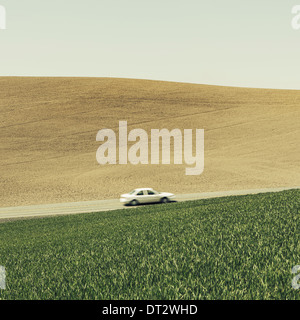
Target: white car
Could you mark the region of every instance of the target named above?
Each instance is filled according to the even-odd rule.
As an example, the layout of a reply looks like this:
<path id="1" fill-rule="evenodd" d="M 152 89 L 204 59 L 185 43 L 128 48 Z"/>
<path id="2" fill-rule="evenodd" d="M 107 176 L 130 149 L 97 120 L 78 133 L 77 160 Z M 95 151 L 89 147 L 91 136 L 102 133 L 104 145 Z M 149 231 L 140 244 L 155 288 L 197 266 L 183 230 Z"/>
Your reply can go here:
<path id="1" fill-rule="evenodd" d="M 163 203 L 167 203 L 174 199 L 175 195 L 171 193 L 162 192 L 158 192 L 154 190 L 151 188 L 139 188 L 131 191 L 130 193 L 126 194 L 122 194 L 120 198 L 120 202 L 126 205 L 126 204 L 135 205 L 147 203 L 156 203 L 160 202 Z"/>

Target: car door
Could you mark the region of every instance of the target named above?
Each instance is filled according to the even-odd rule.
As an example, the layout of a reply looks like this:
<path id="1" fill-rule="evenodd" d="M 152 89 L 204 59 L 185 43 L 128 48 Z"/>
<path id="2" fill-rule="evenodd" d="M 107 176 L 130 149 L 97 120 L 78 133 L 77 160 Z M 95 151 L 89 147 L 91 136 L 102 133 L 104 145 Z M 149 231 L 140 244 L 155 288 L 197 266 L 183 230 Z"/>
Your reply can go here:
<path id="1" fill-rule="evenodd" d="M 160 198 L 158 193 L 152 190 L 145 190 L 147 193 L 147 200 L 149 203 L 153 203 L 161 201 L 160 200 Z"/>
<path id="2" fill-rule="evenodd" d="M 136 195 L 136 200 L 140 203 L 146 203 L 147 201 L 147 199 L 148 195 L 146 194 L 145 193 L 143 190 L 141 190 L 137 192 Z"/>

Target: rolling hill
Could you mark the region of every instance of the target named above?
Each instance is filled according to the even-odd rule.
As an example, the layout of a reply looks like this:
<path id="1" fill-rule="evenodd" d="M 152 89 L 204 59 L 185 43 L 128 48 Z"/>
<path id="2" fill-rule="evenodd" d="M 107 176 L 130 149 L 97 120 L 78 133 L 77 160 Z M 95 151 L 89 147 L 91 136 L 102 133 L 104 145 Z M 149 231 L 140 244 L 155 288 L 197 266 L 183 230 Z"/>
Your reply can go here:
<path id="1" fill-rule="evenodd" d="M 0 207 L 11 206 L 114 198 L 136 187 L 150 186 L 161 191 L 168 191 L 176 193 L 185 193 L 277 187 L 291 187 L 299 185 L 300 177 L 300 153 L 299 149 L 300 135 L 300 91 L 239 88 L 144 80 L 105 78 L 45 78 L 23 77 L 0 77 L 0 189 Z M 185 176 L 185 165 L 114 165 L 100 166 L 96 160 L 96 152 L 100 144 L 96 139 L 97 132 L 104 128 L 118 129 L 119 120 L 128 120 L 128 129 L 141 128 L 148 132 L 152 129 L 205 129 L 205 168 L 203 174 L 196 176 Z"/>

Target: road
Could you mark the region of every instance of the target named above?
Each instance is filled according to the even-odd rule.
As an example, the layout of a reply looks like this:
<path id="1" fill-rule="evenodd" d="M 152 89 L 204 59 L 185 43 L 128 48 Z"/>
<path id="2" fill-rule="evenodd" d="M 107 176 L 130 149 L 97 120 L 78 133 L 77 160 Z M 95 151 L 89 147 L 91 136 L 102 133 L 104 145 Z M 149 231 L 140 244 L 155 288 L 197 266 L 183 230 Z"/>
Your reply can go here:
<path id="1" fill-rule="evenodd" d="M 61 203 L 57 204 L 37 205 L 17 207 L 12 207 L 0 208 L 0 220 L 21 219 L 19 218 L 33 217 L 54 216 L 61 215 L 96 212 L 130 208 L 122 205 L 118 199 L 110 199 L 108 200 L 89 201 L 79 202 Z M 296 187 L 288 188 L 285 187 L 281 188 L 255 189 L 229 191 L 186 194 L 182 194 L 176 195 L 176 199 L 178 202 L 202 199 L 241 195 L 254 194 L 272 192 L 276 192 L 293 189 L 300 189 L 300 187 Z"/>

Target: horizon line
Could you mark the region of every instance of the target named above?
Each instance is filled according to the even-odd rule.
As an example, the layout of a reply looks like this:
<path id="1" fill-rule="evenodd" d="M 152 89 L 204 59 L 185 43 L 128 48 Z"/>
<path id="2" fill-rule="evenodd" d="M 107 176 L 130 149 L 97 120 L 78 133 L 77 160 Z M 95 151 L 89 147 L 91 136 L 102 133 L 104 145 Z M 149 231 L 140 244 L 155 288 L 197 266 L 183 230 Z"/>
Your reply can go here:
<path id="1" fill-rule="evenodd" d="M 183 81 L 169 80 L 164 80 L 145 78 L 124 77 L 120 77 L 98 76 L 71 76 L 57 75 L 53 76 L 49 75 L 14 75 L 10 76 L 6 75 L 0 75 L 0 79 L 3 78 L 76 78 L 81 79 L 85 78 L 98 79 L 106 79 L 135 80 L 146 81 L 165 82 L 176 83 L 187 84 L 207 86 L 227 87 L 232 88 L 250 89 L 265 90 L 273 90 L 296 91 L 300 91 L 300 87 L 299 89 L 293 88 L 285 88 L 263 87 L 259 87 L 236 85 L 215 84 L 209 83 L 203 83 Z"/>

